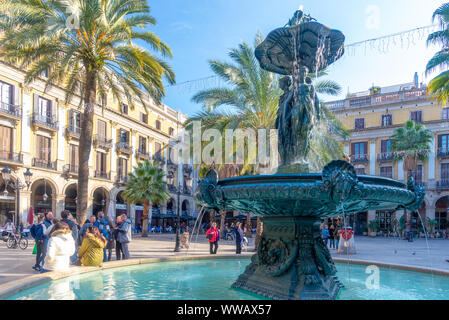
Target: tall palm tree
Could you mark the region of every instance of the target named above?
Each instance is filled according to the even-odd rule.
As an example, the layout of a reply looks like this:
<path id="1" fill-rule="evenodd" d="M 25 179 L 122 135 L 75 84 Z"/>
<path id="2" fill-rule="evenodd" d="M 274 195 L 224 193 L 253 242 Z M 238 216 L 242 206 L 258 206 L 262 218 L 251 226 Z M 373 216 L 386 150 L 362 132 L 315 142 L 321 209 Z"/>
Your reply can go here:
<path id="1" fill-rule="evenodd" d="M 433 138 L 431 131 L 425 128 L 422 124 L 418 124 L 413 121 L 407 121 L 403 127 L 396 129 L 391 137 L 391 146 L 395 161 L 403 160 L 403 167 L 404 171 L 409 173 L 416 170 L 418 160 L 423 161 L 427 161 L 430 150 L 430 144 Z"/>
<path id="2" fill-rule="evenodd" d="M 158 103 L 165 94 L 163 82 L 163 78 L 174 84 L 175 74 L 162 58 L 171 57 L 171 50 L 157 36 L 145 28 L 155 25 L 156 21 L 150 14 L 150 9 L 145 0 L 4 0 L 0 8 L 0 58 L 16 65 L 26 71 L 25 83 L 28 84 L 39 78 L 42 72 L 48 72 L 45 90 L 54 85 L 65 87 L 65 103 L 74 103 L 79 96 L 79 106 L 83 108 L 83 115 L 81 123 L 81 132 L 83 139 L 80 138 L 77 209 L 77 219 L 80 224 L 84 223 L 87 213 L 88 189 L 88 162 L 91 151 L 94 109 L 98 97 L 110 92 L 121 105 L 124 100 L 133 109 L 137 100 L 146 108 L 148 95 Z M 155 52 L 157 56 L 153 55 L 148 48 Z M 140 47 L 135 41 L 145 45 Z"/>
<path id="3" fill-rule="evenodd" d="M 447 3 L 442 5 L 434 11 L 432 18 L 433 22 L 438 21 L 441 29 L 429 35 L 427 40 L 427 44 L 430 45 L 438 44 L 442 45 L 442 49 L 435 54 L 428 63 L 426 67 L 426 73 L 429 74 L 439 70 L 445 70 L 442 72 L 429 82 L 428 89 L 428 93 L 433 99 L 442 104 L 445 104 L 449 102 L 449 70 L 447 70 L 449 63 L 449 3 Z"/>
<path id="4" fill-rule="evenodd" d="M 144 207 L 142 219 L 142 237 L 148 237 L 148 223 L 150 202 L 153 205 L 158 205 L 169 199 L 170 196 L 168 191 L 166 182 L 164 180 L 165 173 L 159 165 L 154 165 L 151 161 L 147 160 L 147 161 L 138 163 L 138 165 L 134 172 L 129 174 L 129 180 L 123 193 L 124 199 L 129 203 L 143 203 Z"/>
<path id="5" fill-rule="evenodd" d="M 201 121 L 202 130 L 217 129 L 222 133 L 227 129 L 274 129 L 277 115 L 279 99 L 282 93 L 278 85 L 279 77 L 275 74 L 261 68 L 254 54 L 254 50 L 263 40 L 262 34 L 258 32 L 255 38 L 253 47 L 245 42 L 240 43 L 238 47 L 230 50 L 229 55 L 232 62 L 209 60 L 210 69 L 221 79 L 226 82 L 227 86 L 201 91 L 191 98 L 194 102 L 203 104 L 203 109 L 188 120 L 185 125 L 186 131 L 192 131 L 194 122 Z M 345 137 L 349 135 L 337 118 L 322 104 L 322 121 L 316 127 L 312 135 L 311 150 L 309 156 L 311 167 L 316 170 L 321 169 L 324 164 L 333 159 L 340 159 L 343 153 L 343 148 L 333 136 L 334 133 Z M 330 95 L 338 95 L 342 89 L 335 81 L 328 80 L 314 81 L 315 88 L 318 93 Z M 251 164 L 257 155 L 248 154 L 243 165 L 239 166 L 240 174 L 258 174 L 261 168 Z M 218 165 L 219 172 L 233 172 L 233 170 L 225 170 L 236 165 L 225 164 Z M 256 245 L 262 229 L 261 218 L 258 217 L 258 230 L 256 236 Z M 327 75 L 325 70 L 311 76 L 315 79 Z"/>

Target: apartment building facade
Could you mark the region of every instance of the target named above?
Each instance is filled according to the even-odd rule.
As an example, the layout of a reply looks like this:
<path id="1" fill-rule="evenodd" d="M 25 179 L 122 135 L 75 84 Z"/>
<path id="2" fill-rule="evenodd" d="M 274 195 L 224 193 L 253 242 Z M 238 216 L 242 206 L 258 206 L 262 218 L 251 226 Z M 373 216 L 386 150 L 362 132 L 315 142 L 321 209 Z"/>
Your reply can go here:
<path id="1" fill-rule="evenodd" d="M 26 86 L 24 84 L 24 72 L 14 67 L 0 62 L 0 170 L 6 167 L 12 170 L 12 182 L 18 180 L 24 184 L 24 172 L 28 169 L 33 173 L 29 188 L 20 189 L 20 219 L 25 222 L 30 206 L 37 212 L 53 211 L 58 218 L 64 209 L 76 214 L 77 176 L 79 165 L 78 152 L 79 140 L 83 138 L 80 128 L 82 112 L 78 107 L 78 103 L 66 104 L 63 89 L 55 86 L 44 92 L 46 74 L 42 74 L 42 79 Z M 160 219 L 175 218 L 179 206 L 181 215 L 187 219 L 195 214 L 195 203 L 193 198 L 194 178 L 195 173 L 191 164 L 182 162 L 176 142 L 178 135 L 182 135 L 182 125 L 186 119 L 185 115 L 164 105 L 158 105 L 149 101 L 149 108 L 138 105 L 133 109 L 115 100 L 111 94 L 98 99 L 98 103 L 95 108 L 93 144 L 89 161 L 89 198 L 88 215 L 95 215 L 101 210 L 113 217 L 126 212 L 136 226 L 140 223 L 144 204 L 127 204 L 122 196 L 128 177 L 139 161 L 150 159 L 160 163 L 167 174 L 167 181 L 172 198 L 162 205 L 151 207 L 153 223 L 160 223 Z M 9 218 L 16 220 L 16 190 L 7 186 L 0 176 L 0 226 Z"/>
<path id="2" fill-rule="evenodd" d="M 345 153 L 350 159 L 358 174 L 381 176 L 398 180 L 407 181 L 409 174 L 414 177 L 416 184 L 426 187 L 426 195 L 424 203 L 418 214 L 414 213 L 412 221 L 418 225 L 427 218 L 436 219 L 438 224 L 436 230 L 444 230 L 448 227 L 449 197 L 449 108 L 438 104 L 427 98 L 425 86 L 416 82 L 384 88 L 378 88 L 365 92 L 353 95 L 343 100 L 330 102 L 326 104 L 341 121 L 351 134 L 349 140 L 344 142 Z M 407 120 L 413 120 L 431 130 L 433 137 L 428 161 L 418 163 L 417 170 L 413 172 L 404 172 L 402 161 L 394 162 L 391 147 L 391 137 L 395 129 L 403 126 Z M 387 231 L 394 218 L 399 219 L 403 212 L 394 213 L 390 212 L 369 211 L 357 214 L 352 220 L 356 233 L 361 233 L 367 226 L 370 220 L 379 219 L 381 230 Z"/>

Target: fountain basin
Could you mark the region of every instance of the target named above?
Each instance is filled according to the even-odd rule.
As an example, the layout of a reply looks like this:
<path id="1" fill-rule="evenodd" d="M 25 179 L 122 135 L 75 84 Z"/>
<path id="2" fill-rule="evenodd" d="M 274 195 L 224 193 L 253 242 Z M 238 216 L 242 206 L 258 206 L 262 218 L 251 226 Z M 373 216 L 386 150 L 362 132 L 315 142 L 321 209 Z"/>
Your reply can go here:
<path id="1" fill-rule="evenodd" d="M 389 179 L 365 176 L 358 177 L 353 166 L 345 161 L 336 160 L 330 163 L 323 169 L 322 174 L 281 174 L 269 176 L 260 176 L 240 177 L 218 181 L 218 174 L 212 169 L 199 184 L 196 196 L 198 200 L 206 209 L 218 211 L 225 209 L 251 213 L 264 218 L 263 232 L 256 252 L 248 266 L 232 286 L 273 299 L 290 300 L 312 300 L 335 299 L 343 285 L 336 276 L 337 271 L 330 254 L 321 237 L 321 218 L 352 214 L 369 210 L 395 210 L 404 209 L 415 210 L 421 206 L 425 193 L 423 188 L 415 186 L 412 179 L 406 184 Z"/>
<path id="2" fill-rule="evenodd" d="M 240 290 L 231 289 L 232 281 L 243 271 L 250 261 L 246 258 L 233 259 L 216 259 L 163 262 L 116 268 L 92 272 L 86 274 L 73 276 L 41 284 L 9 296 L 5 300 L 36 300 L 59 299 L 92 300 L 162 300 L 166 299 L 177 300 L 219 300 L 264 299 L 263 297 L 247 293 Z M 368 276 L 365 272 L 367 266 L 344 263 L 337 263 L 337 274 L 345 287 L 338 296 L 337 300 L 448 300 L 449 282 L 449 276 L 435 275 L 384 267 L 380 267 L 380 276 L 379 289 L 369 289 L 364 285 Z"/>

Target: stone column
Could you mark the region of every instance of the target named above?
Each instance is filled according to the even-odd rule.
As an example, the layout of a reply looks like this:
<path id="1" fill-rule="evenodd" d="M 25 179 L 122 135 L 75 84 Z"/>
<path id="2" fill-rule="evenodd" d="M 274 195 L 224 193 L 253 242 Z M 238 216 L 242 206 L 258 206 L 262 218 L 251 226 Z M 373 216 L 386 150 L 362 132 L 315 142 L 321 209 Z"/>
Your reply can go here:
<path id="1" fill-rule="evenodd" d="M 371 221 L 376 219 L 376 211 L 374 210 L 370 210 L 369 209 L 367 218 L 368 220 L 368 224 Z"/>
<path id="2" fill-rule="evenodd" d="M 89 219 L 93 214 L 93 202 L 94 198 L 93 197 L 89 197 L 88 199 L 87 210 L 87 218 Z"/>
<path id="3" fill-rule="evenodd" d="M 430 219 L 435 219 L 435 207 L 426 207 L 426 218 L 428 217 Z"/>
<path id="4" fill-rule="evenodd" d="M 56 212 L 54 212 L 56 218 L 61 219 L 61 212 L 64 210 L 65 206 L 65 195 L 63 194 L 58 194 L 56 198 Z"/>
<path id="5" fill-rule="evenodd" d="M 399 160 L 401 161 L 398 161 L 398 180 L 400 181 L 404 181 L 405 177 L 403 166 L 404 161 L 403 160 Z"/>
<path id="6" fill-rule="evenodd" d="M 28 211 L 31 205 L 31 191 L 27 190 L 24 190 L 20 191 L 20 207 L 21 221 L 22 221 L 24 225 L 28 224 L 26 223 L 28 215 Z"/>

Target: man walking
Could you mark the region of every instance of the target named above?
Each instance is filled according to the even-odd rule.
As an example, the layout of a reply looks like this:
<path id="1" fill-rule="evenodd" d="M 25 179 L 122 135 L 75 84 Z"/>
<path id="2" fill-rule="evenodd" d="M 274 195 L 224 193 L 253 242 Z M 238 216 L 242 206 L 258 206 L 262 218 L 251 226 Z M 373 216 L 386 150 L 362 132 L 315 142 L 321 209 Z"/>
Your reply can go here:
<path id="1" fill-rule="evenodd" d="M 236 250 L 236 254 L 241 254 L 242 247 L 242 243 L 244 235 L 243 231 L 241 227 L 241 223 L 239 222 L 238 221 L 235 228 Z"/>

